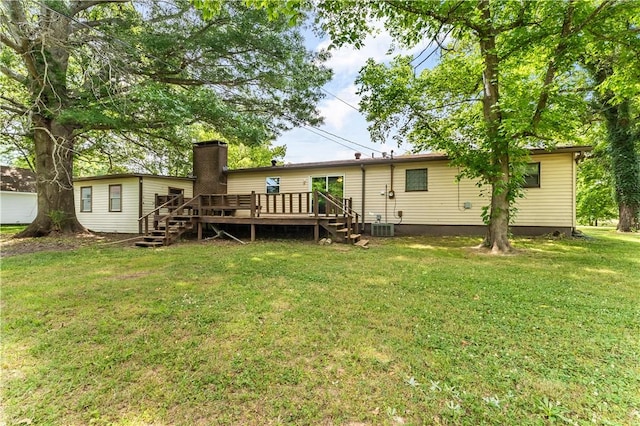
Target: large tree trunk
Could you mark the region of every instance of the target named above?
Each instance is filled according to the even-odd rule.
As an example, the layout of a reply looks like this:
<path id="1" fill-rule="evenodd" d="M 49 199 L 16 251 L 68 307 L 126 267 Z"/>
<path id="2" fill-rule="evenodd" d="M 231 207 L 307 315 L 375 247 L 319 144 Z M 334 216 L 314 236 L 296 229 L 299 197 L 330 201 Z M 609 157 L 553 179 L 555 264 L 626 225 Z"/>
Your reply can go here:
<path id="1" fill-rule="evenodd" d="M 36 237 L 48 235 L 52 232 L 73 233 L 87 231 L 76 218 L 73 188 L 73 166 L 74 130 L 72 126 L 63 124 L 57 120 L 70 104 L 67 87 L 67 74 L 69 63 L 69 36 L 71 32 L 70 19 L 43 7 L 39 19 L 39 27 L 42 33 L 26 38 L 21 27 L 14 28 L 15 39 L 21 39 L 21 44 L 31 47 L 22 55 L 28 74 L 28 83 L 33 102 L 32 125 L 36 167 L 38 203 L 38 211 L 36 219 L 22 232 L 15 237 Z M 19 23 L 26 20 L 22 2 L 10 2 L 8 6 L 12 19 Z"/>
<path id="2" fill-rule="evenodd" d="M 500 178 L 492 184 L 492 192 L 490 218 L 487 234 L 483 243 L 485 247 L 490 248 L 493 254 L 507 253 L 513 250 L 509 240 L 509 214 L 510 210 L 509 191 L 509 162 L 508 155 L 503 155 L 498 160 L 500 166 L 501 174 Z"/>
<path id="3" fill-rule="evenodd" d="M 621 232 L 632 232 L 637 229 L 640 224 L 637 223 L 638 210 L 632 206 L 624 203 L 619 203 L 619 220 L 617 230 Z"/>
<path id="4" fill-rule="evenodd" d="M 617 230 L 623 232 L 632 232 L 637 225 L 636 221 L 640 207 L 640 160 L 635 148 L 634 133 L 631 128 L 631 121 L 629 109 L 629 101 L 625 100 L 621 103 L 607 108 L 604 113 L 606 120 L 615 187 L 615 194 L 619 209 L 619 220 Z M 607 102 L 611 101 L 612 97 Z"/>
<path id="5" fill-rule="evenodd" d="M 87 232 L 77 219 L 74 202 L 73 181 L 73 129 L 59 124 L 55 121 L 38 116 L 34 120 L 34 138 L 36 158 L 37 191 L 38 195 L 38 214 L 34 221 L 22 232 L 16 235 L 17 238 L 46 236 L 52 232 L 69 233 Z"/>
<path id="6" fill-rule="evenodd" d="M 491 148 L 492 162 L 488 176 L 492 185 L 491 207 L 488 226 L 488 231 L 482 245 L 491 249 L 494 254 L 511 252 L 512 248 L 508 239 L 509 223 L 509 181 L 510 177 L 509 168 L 509 141 L 501 137 L 500 130 L 502 115 L 500 107 L 499 78 L 499 59 L 496 48 L 496 34 L 491 25 L 491 13 L 488 0 L 481 0 L 479 4 L 479 10 L 482 15 L 483 20 L 488 26 L 485 33 L 480 35 L 480 51 L 484 62 L 483 75 L 483 116 L 487 130 L 487 136 Z"/>
<path id="7" fill-rule="evenodd" d="M 607 132 L 615 190 L 615 197 L 619 211 L 619 219 L 617 230 L 621 232 L 631 232 L 639 226 L 638 217 L 640 210 L 640 156 L 636 149 L 636 133 L 633 129 L 633 120 L 631 112 L 630 100 L 626 99 L 619 103 L 614 102 L 614 93 L 609 90 L 599 96 L 600 102 L 603 106 L 603 111 Z M 604 58 L 598 63 L 594 74 L 598 83 L 602 84 L 614 73 L 611 63 L 611 59 Z"/>

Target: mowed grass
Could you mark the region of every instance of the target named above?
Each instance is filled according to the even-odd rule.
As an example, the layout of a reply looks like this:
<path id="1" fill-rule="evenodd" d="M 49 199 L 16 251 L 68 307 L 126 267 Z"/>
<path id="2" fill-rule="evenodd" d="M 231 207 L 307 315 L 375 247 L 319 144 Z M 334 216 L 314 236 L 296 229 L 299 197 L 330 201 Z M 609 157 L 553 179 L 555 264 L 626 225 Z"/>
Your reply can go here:
<path id="1" fill-rule="evenodd" d="M 261 241 L 247 245 L 217 242 L 181 244 L 157 250 L 110 246 L 15 256 L 2 260 L 2 391 L 7 424 L 113 424 L 117 425 L 270 424 L 356 425 L 403 424 L 640 424 L 640 235 L 620 235 L 610 230 L 586 230 L 591 239 L 515 239 L 519 255 L 493 257 L 468 248 L 478 243 L 477 239 L 413 237 L 375 240 L 369 250 L 343 245 L 321 246 L 301 241 Z"/>

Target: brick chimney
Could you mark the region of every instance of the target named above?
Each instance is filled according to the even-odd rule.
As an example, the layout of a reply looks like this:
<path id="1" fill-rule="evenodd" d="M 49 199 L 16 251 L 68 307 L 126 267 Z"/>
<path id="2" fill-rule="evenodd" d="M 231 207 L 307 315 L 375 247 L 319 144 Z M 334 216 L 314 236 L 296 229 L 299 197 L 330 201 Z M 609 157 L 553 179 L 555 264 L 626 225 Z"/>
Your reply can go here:
<path id="1" fill-rule="evenodd" d="M 203 194 L 227 194 L 227 158 L 228 148 L 226 143 L 214 140 L 195 143 L 193 147 L 193 173 L 195 176 L 194 191 L 194 195 Z"/>

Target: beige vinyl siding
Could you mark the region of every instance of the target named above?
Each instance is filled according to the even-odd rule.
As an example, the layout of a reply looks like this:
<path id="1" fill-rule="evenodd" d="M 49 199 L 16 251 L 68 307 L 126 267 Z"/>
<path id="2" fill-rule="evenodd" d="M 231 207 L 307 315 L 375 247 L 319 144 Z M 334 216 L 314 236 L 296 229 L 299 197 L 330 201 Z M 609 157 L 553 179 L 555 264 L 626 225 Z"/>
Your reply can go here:
<path id="1" fill-rule="evenodd" d="M 143 195 L 143 215 L 152 211 L 155 207 L 155 194 L 161 194 L 165 195 L 169 193 L 169 188 L 183 188 L 185 199 L 193 198 L 193 182 L 190 180 L 148 176 L 141 177 L 133 176 L 129 177 L 104 178 L 92 180 L 83 180 L 74 184 L 74 193 L 76 209 L 76 213 L 81 224 L 92 231 L 101 232 L 138 233 L 138 219 L 140 212 L 140 200 L 139 191 L 140 179 L 142 179 Z M 109 212 L 109 185 L 122 185 L 122 212 Z M 92 187 L 92 207 L 91 212 L 80 212 L 80 187 Z"/>
<path id="2" fill-rule="evenodd" d="M 143 179 L 143 215 L 147 214 L 155 209 L 155 195 L 165 195 L 169 194 L 169 188 L 180 188 L 184 190 L 184 198 L 187 200 L 193 197 L 193 182 L 189 180 L 165 178 L 161 178 L 146 176 Z"/>
<path id="3" fill-rule="evenodd" d="M 138 177 L 131 177 L 129 178 L 85 180 L 74 185 L 74 194 L 77 217 L 81 224 L 90 230 L 98 232 L 129 233 L 138 233 L 138 221 L 137 223 L 139 205 L 138 200 Z M 109 185 L 122 185 L 122 210 L 118 212 L 109 212 Z M 80 187 L 92 187 L 92 212 L 80 212 Z"/>
<path id="4" fill-rule="evenodd" d="M 335 168 L 300 170 L 302 169 L 295 169 L 287 170 L 286 167 L 280 167 L 267 171 L 240 173 L 233 173 L 228 176 L 228 193 L 233 194 L 248 194 L 254 191 L 259 194 L 266 194 L 266 177 L 280 177 L 280 193 L 286 193 L 311 192 L 311 179 L 314 177 L 331 176 L 343 176 L 343 185 L 345 197 L 352 197 L 354 207 L 360 208 L 361 190 L 361 170 L 352 167 L 344 169 Z M 360 214 L 360 209 L 356 211 Z"/>
<path id="5" fill-rule="evenodd" d="M 490 186 L 485 188 L 486 193 L 483 197 L 475 181 L 464 179 L 458 183 L 455 178 L 459 171 L 444 161 L 405 162 L 395 162 L 392 170 L 390 164 L 365 165 L 366 180 L 365 197 L 365 222 L 374 222 L 376 214 L 382 215 L 382 221 L 407 224 L 442 225 L 482 225 L 481 207 L 490 203 Z M 524 226 L 575 226 L 575 166 L 572 153 L 534 155 L 530 161 L 541 163 L 541 187 L 525 189 L 525 198 L 518 201 L 519 212 L 513 224 Z M 362 173 L 359 163 L 352 166 L 316 169 L 288 169 L 284 167 L 277 167 L 272 170 L 255 172 L 249 171 L 230 173 L 228 179 L 228 193 L 266 192 L 266 177 L 280 177 L 280 193 L 310 191 L 310 178 L 316 176 L 344 176 L 344 196 L 353 198 L 353 206 L 358 214 L 362 214 Z M 406 169 L 428 169 L 428 191 L 405 191 Z M 386 198 L 385 193 L 391 190 L 391 174 L 393 169 L 393 199 Z M 464 203 L 470 203 L 471 209 L 464 209 Z M 400 209 L 403 213 L 402 221 L 398 215 Z"/>
<path id="6" fill-rule="evenodd" d="M 563 226 L 568 227 L 575 226 L 575 164 L 572 153 L 563 154 L 548 154 L 531 157 L 531 162 L 540 162 L 540 188 L 525 188 L 525 197 L 517 202 L 518 211 L 513 225 L 530 226 Z"/>

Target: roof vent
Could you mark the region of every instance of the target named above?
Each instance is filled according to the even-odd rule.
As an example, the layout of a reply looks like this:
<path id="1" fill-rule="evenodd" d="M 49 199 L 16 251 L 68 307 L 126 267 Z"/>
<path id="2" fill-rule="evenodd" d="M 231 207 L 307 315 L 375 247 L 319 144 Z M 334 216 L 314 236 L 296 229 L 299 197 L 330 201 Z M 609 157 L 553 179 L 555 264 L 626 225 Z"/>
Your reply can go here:
<path id="1" fill-rule="evenodd" d="M 358 160 L 361 158 L 362 153 L 358 152 L 355 152 L 355 159 Z"/>
<path id="2" fill-rule="evenodd" d="M 271 166 L 274 167 L 277 165 L 277 161 L 274 159 L 272 159 L 271 162 Z"/>

